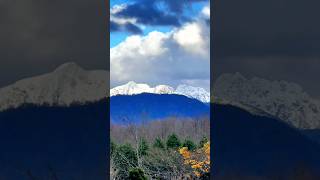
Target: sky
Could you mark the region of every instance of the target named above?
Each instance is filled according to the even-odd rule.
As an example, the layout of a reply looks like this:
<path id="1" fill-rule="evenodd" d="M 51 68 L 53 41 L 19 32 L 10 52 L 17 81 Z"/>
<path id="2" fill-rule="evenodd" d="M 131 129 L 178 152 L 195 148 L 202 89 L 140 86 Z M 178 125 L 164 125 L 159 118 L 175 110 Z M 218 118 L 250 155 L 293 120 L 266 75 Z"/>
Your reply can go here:
<path id="1" fill-rule="evenodd" d="M 64 63 L 72 61 L 87 69 L 108 69 L 108 53 L 106 35 L 107 37 L 107 19 L 104 1 L 76 0 L 40 0 L 42 1 L 28 0 L 17 1 L 13 0 L 1 0 L 0 5 L 0 88 L 21 79 L 53 71 L 58 66 Z"/>
<path id="2" fill-rule="evenodd" d="M 320 7 L 320 1 L 314 0 L 307 0 L 303 1 L 295 0 L 270 0 L 266 1 L 246 0 L 225 0 L 215 2 L 214 37 L 214 66 L 213 71 L 215 79 L 224 73 L 230 73 L 239 72 L 247 77 L 257 76 L 272 80 L 283 80 L 298 83 L 306 91 L 314 97 L 320 98 L 320 85 L 319 81 L 320 73 L 320 25 L 319 21 L 320 13 L 318 7 Z"/>
<path id="3" fill-rule="evenodd" d="M 238 72 L 248 77 L 257 76 L 273 80 L 284 80 L 298 83 L 302 88 L 315 97 L 320 97 L 320 85 L 318 81 L 320 65 L 320 23 L 318 23 L 320 1 L 314 0 L 270 0 L 266 1 L 246 0 L 225 0 L 215 2 L 215 16 L 213 28 L 214 34 L 214 56 L 212 60 L 214 79 L 223 73 Z M 10 0 L 0 0 L 0 88 L 21 79 L 49 72 L 65 62 L 73 61 L 88 69 L 109 69 L 106 45 L 106 30 L 107 22 L 102 1 L 74 0 L 44 0 L 37 2 L 33 0 L 16 1 Z M 154 8 L 151 0 L 138 0 L 146 7 L 134 7 L 117 15 L 125 19 L 131 16 L 140 19 L 132 26 L 128 25 L 117 30 L 117 26 L 113 26 L 110 43 L 111 47 L 111 81 L 113 85 L 124 83 L 129 80 L 149 83 L 152 85 L 161 83 L 175 85 L 181 83 L 187 83 L 207 87 L 209 73 L 209 53 L 201 53 L 202 49 L 207 52 L 209 27 L 203 23 L 206 18 L 202 12 L 209 2 L 200 0 L 192 0 L 187 4 L 181 3 L 175 4 L 176 1 L 163 0 L 156 14 L 151 12 Z M 127 3 L 133 4 L 139 1 L 117 0 L 111 0 L 111 6 Z M 167 15 L 163 16 L 164 3 L 170 3 L 170 11 L 166 11 Z M 133 11 L 138 8 L 147 9 L 143 11 Z M 199 30 L 201 35 L 197 36 Z M 150 33 L 154 31 L 159 33 Z"/>
<path id="4" fill-rule="evenodd" d="M 139 83 L 146 83 L 152 86 L 160 84 L 165 84 L 175 87 L 180 84 L 186 84 L 194 86 L 202 87 L 209 90 L 210 84 L 210 11 L 208 0 L 191 0 L 185 1 L 181 0 L 177 1 L 165 0 L 110 0 L 110 32 L 110 69 L 111 87 L 123 84 L 132 81 Z"/>

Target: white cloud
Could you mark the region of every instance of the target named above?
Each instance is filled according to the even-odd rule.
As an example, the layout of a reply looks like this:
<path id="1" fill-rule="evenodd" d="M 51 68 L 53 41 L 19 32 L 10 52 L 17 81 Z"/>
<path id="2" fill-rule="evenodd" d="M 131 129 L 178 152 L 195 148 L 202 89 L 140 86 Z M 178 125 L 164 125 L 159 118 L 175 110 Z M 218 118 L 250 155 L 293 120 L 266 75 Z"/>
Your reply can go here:
<path id="1" fill-rule="evenodd" d="M 185 25 L 180 29 L 178 30 L 173 34 L 173 39 L 181 46 L 185 49 L 190 52 L 195 53 L 203 54 L 208 53 L 206 47 L 207 44 L 206 39 L 203 38 L 203 27 L 198 23 L 189 23 Z"/>
<path id="2" fill-rule="evenodd" d="M 181 83 L 193 84 L 196 82 L 200 85 L 201 81 L 204 88 L 208 89 L 208 84 L 210 77 L 210 54 L 209 49 L 210 39 L 209 35 L 211 30 L 203 19 L 199 18 L 196 22 L 187 23 L 180 28 L 175 29 L 170 32 L 166 33 L 154 31 L 144 36 L 139 35 L 129 36 L 125 41 L 110 49 L 111 67 L 111 86 L 115 86 L 132 80 L 139 82 L 148 83 L 152 85 L 159 84 L 166 84 L 174 86 Z"/>
<path id="3" fill-rule="evenodd" d="M 123 3 L 125 4 L 118 4 L 113 6 L 110 10 L 110 14 L 113 15 L 117 13 L 122 11 L 127 8 L 127 4 Z"/>
<path id="4" fill-rule="evenodd" d="M 205 16 L 205 17 L 210 18 L 210 5 L 206 6 L 202 9 L 201 13 Z"/>

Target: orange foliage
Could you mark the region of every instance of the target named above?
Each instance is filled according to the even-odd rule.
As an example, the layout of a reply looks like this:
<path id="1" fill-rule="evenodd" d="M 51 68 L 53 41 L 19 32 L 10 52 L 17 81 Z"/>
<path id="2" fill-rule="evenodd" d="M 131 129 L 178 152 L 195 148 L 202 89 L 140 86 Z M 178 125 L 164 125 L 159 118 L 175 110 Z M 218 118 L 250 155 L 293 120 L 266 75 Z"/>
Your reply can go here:
<path id="1" fill-rule="evenodd" d="M 185 165 L 190 165 L 193 170 L 194 176 L 195 174 L 198 178 L 199 177 L 204 173 L 208 173 L 210 170 L 210 142 L 206 142 L 203 147 L 193 152 L 194 151 L 189 151 L 187 147 L 183 147 L 179 149 L 179 153 L 183 156 Z"/>

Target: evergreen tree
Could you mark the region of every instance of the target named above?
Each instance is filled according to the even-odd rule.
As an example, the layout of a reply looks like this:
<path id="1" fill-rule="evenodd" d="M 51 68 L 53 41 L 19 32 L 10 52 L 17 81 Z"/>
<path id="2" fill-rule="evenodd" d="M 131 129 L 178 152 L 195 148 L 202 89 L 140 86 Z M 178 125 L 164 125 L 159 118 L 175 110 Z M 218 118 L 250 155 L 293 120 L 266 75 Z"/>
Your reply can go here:
<path id="1" fill-rule="evenodd" d="M 169 136 L 167 140 L 167 148 L 170 148 L 175 149 L 181 146 L 181 143 L 177 135 L 175 134 L 173 134 Z"/>
<path id="2" fill-rule="evenodd" d="M 192 151 L 196 149 L 196 145 L 192 140 L 186 139 L 183 143 L 182 147 L 183 145 L 183 147 L 187 147 L 189 151 Z"/>

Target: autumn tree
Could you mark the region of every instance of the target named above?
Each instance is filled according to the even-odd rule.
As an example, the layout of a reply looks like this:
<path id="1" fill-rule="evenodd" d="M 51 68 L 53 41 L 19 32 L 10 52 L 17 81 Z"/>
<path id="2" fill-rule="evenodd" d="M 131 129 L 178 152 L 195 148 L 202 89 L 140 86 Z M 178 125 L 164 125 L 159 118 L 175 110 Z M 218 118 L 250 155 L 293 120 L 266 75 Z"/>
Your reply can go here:
<path id="1" fill-rule="evenodd" d="M 193 152 L 188 150 L 188 148 L 187 147 L 183 147 L 179 149 L 179 153 L 183 156 L 184 160 L 184 164 L 191 167 L 193 170 L 193 174 L 197 176 L 198 178 L 202 178 L 209 175 L 210 170 L 210 142 L 206 142 L 203 147 Z"/>

